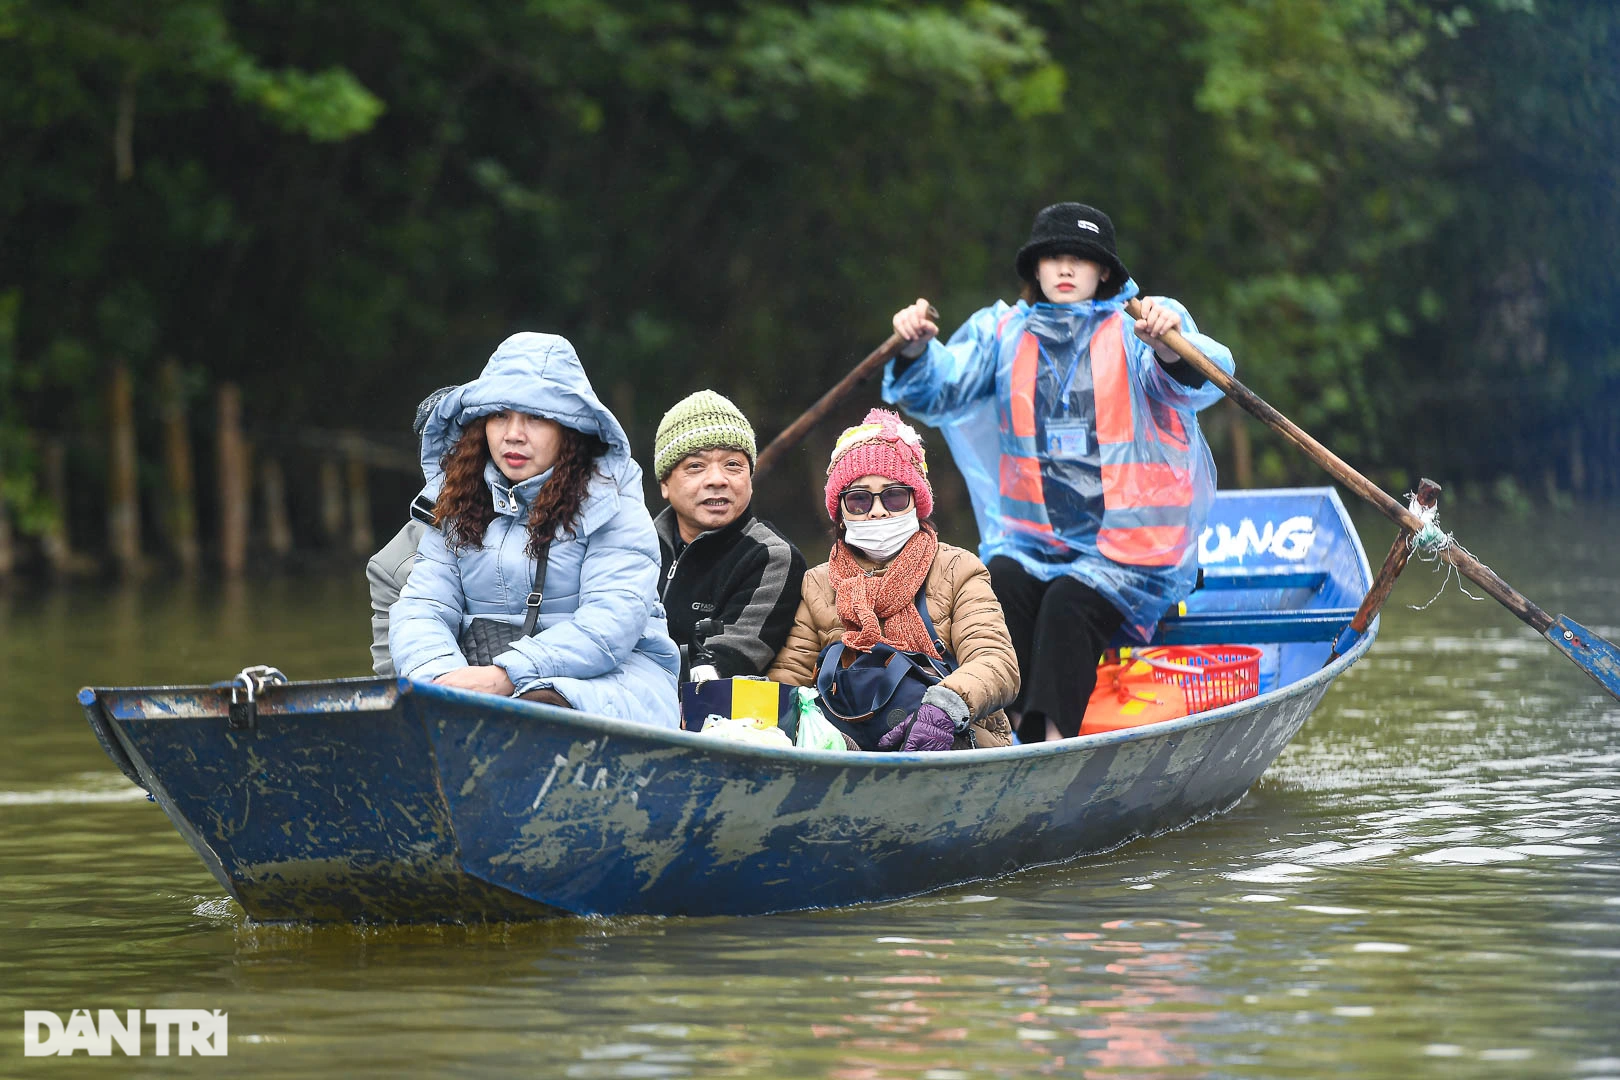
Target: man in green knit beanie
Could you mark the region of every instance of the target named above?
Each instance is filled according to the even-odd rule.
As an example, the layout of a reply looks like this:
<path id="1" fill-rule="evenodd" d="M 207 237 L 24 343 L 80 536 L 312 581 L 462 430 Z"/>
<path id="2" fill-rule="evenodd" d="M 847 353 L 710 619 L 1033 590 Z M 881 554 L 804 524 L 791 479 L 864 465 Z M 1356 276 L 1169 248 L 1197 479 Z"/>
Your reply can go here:
<path id="1" fill-rule="evenodd" d="M 655 436 L 653 468 L 668 506 L 655 520 L 662 560 L 659 595 L 667 610 L 669 632 L 682 651 L 682 681 L 765 673 L 793 625 L 806 565 L 803 556 L 774 526 L 755 517 L 750 509 L 756 448 L 752 425 L 732 401 L 710 390 L 700 390 L 674 405 L 661 420 Z M 695 640 L 695 627 L 712 619 L 702 640 Z"/>

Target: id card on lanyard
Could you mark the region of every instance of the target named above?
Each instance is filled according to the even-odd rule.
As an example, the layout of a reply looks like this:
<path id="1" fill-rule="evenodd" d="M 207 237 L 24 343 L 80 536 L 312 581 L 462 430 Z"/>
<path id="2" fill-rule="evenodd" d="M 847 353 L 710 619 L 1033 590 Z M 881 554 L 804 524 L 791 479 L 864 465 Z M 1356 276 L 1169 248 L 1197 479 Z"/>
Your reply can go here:
<path id="1" fill-rule="evenodd" d="M 1048 419 L 1046 426 L 1046 453 L 1049 458 L 1056 461 L 1067 461 L 1082 460 L 1091 454 L 1090 427 L 1088 421 L 1063 417 Z"/>
<path id="2" fill-rule="evenodd" d="M 1089 347 L 1079 351 L 1066 376 L 1058 380 L 1059 414 L 1048 419 L 1045 425 L 1045 454 L 1052 461 L 1072 461 L 1086 459 L 1091 453 L 1091 425 L 1087 420 L 1070 417 L 1070 394 L 1079 366 L 1089 358 Z M 1057 380 L 1057 369 L 1042 343 L 1039 347 L 1041 355 Z"/>

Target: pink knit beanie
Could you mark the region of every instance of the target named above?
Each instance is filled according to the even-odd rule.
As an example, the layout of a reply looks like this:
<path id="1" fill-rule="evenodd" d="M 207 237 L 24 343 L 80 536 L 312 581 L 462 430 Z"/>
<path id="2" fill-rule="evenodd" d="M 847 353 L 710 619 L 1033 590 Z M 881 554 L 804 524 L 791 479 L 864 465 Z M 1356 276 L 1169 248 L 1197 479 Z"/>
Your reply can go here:
<path id="1" fill-rule="evenodd" d="M 922 442 L 916 431 L 894 412 L 873 408 L 861 424 L 848 428 L 840 436 L 831 455 L 825 492 L 826 508 L 832 521 L 837 521 L 839 496 L 854 481 L 869 475 L 882 476 L 913 489 L 918 516 L 925 519 L 933 513 L 933 499 Z"/>

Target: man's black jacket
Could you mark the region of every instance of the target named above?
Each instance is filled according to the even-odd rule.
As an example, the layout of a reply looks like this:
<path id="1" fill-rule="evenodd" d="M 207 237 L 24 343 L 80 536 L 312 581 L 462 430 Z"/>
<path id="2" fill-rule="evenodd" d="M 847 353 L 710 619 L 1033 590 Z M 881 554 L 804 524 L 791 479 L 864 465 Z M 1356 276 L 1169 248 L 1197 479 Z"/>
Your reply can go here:
<path id="1" fill-rule="evenodd" d="M 666 507 L 653 522 L 660 541 L 662 565 L 658 595 L 666 607 L 669 630 L 682 655 L 681 680 L 688 678 L 694 624 L 703 619 L 716 619 L 723 624 L 721 631 L 708 637 L 704 643 L 720 676 L 763 675 L 786 640 L 797 609 L 806 564 L 802 554 L 774 527 L 746 510 L 728 526 L 698 535 L 689 545 L 681 542 L 673 509 Z"/>

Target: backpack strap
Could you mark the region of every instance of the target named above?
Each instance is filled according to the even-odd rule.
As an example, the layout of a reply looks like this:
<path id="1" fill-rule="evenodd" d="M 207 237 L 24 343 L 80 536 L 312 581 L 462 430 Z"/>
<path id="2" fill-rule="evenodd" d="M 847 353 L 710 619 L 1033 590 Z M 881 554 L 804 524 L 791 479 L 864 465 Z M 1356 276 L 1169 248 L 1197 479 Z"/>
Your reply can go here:
<path id="1" fill-rule="evenodd" d="M 540 605 L 543 598 L 543 589 L 549 558 L 549 541 L 540 547 L 537 553 L 533 589 L 526 599 L 526 614 L 522 629 L 523 637 L 533 636 L 538 623 Z"/>
<path id="2" fill-rule="evenodd" d="M 925 587 L 920 587 L 915 598 L 915 604 L 923 622 L 925 629 L 941 658 L 948 664 L 949 670 L 954 670 L 960 665 L 944 642 L 931 618 L 926 600 Z"/>

